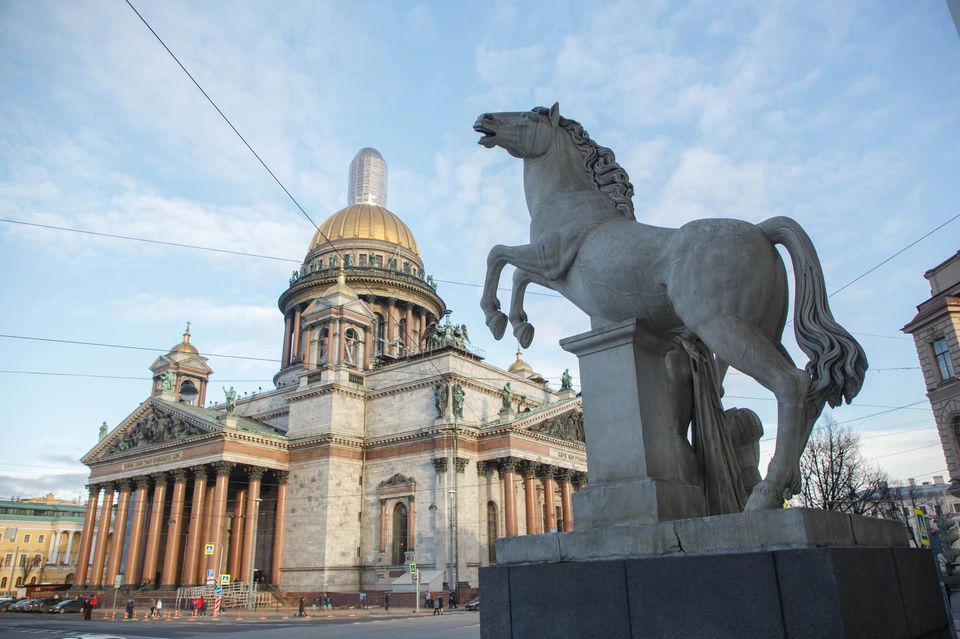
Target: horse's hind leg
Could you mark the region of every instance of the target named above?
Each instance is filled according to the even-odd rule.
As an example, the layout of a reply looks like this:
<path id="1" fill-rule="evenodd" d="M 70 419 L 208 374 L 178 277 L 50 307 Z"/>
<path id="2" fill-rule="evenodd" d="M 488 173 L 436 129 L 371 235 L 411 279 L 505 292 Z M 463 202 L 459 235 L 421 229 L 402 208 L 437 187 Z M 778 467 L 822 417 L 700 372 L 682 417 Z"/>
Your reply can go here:
<path id="1" fill-rule="evenodd" d="M 809 426 L 817 416 L 810 416 L 806 407 L 806 399 L 811 383 L 809 375 L 796 367 L 773 340 L 756 325 L 734 316 L 716 316 L 702 321 L 688 322 L 687 326 L 722 360 L 754 379 L 775 394 L 778 404 L 778 428 L 775 454 L 769 465 L 766 478 L 756 486 L 749 498 L 746 509 L 753 510 L 781 508 L 784 499 L 800 491 L 799 461 L 809 433 Z"/>
<path id="2" fill-rule="evenodd" d="M 528 317 L 523 307 L 526 288 L 529 283 L 534 283 L 551 289 L 547 280 L 526 270 L 517 268 L 514 273 L 512 294 L 509 315 L 509 320 L 514 329 L 514 335 L 523 348 L 528 348 L 532 342 L 535 331 L 534 327 L 528 322 Z"/>

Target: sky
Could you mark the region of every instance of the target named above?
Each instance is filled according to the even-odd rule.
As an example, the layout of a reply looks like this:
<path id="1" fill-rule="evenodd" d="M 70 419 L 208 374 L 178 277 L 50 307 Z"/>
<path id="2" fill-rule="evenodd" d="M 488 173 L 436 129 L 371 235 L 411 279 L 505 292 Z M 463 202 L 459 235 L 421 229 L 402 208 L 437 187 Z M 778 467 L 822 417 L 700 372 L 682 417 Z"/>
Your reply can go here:
<path id="1" fill-rule="evenodd" d="M 514 360 L 516 342 L 491 338 L 478 305 L 487 252 L 495 244 L 525 244 L 529 235 L 519 159 L 479 146 L 472 124 L 481 112 L 523 110 L 559 102 L 562 115 L 580 121 L 595 141 L 612 149 L 634 185 L 637 218 L 646 223 L 675 227 L 701 217 L 733 217 L 755 222 L 780 214 L 799 220 L 817 245 L 829 290 L 834 292 L 956 215 L 960 84 L 960 42 L 944 1 L 852 1 L 524 2 L 200 2 L 132 0 L 139 11 L 318 225 L 346 204 L 348 162 L 362 146 L 377 147 L 389 165 L 389 208 L 410 226 L 443 298 L 491 364 L 506 367 Z M 279 365 L 283 324 L 277 302 L 315 230 L 123 0 L 0 2 L 0 335 L 0 497 L 54 493 L 67 499 L 82 495 L 86 473 L 78 459 L 95 444 L 101 421 L 113 428 L 148 397 L 151 362 L 177 342 L 189 320 L 194 345 L 210 356 L 212 390 L 231 384 L 244 393 L 268 388 Z M 872 369 L 855 404 L 829 412 L 861 433 L 864 454 L 896 479 L 926 481 L 947 471 L 912 340 L 899 331 L 930 293 L 922 274 L 960 249 L 958 219 L 830 298 L 834 316 L 864 344 Z M 586 315 L 549 291 L 531 285 L 525 306 L 538 334 L 523 358 L 557 387 L 566 367 L 579 383 L 576 358 L 558 348 L 558 340 L 590 329 Z M 741 374 L 726 378 L 726 404 L 753 408 L 763 420 L 762 468 L 772 453 L 777 417 L 772 394 Z M 121 240 L 27 226 L 16 221 L 272 256 L 266 259 Z M 90 342 L 159 350 L 83 346 L 25 338 Z M 788 326 L 785 343 L 798 361 L 805 361 Z"/>

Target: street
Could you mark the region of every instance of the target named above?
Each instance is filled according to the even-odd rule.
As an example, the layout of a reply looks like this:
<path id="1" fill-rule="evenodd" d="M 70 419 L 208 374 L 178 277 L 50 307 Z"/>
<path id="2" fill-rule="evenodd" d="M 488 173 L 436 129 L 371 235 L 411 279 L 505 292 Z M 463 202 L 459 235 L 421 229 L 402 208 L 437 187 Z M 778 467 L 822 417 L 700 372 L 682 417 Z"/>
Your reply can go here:
<path id="1" fill-rule="evenodd" d="M 82 621 L 78 615 L 59 615 L 0 613 L 0 639 L 16 639 L 34 637 L 49 638 L 75 636 L 79 633 L 102 633 L 130 639 L 164 639 L 230 637 L 234 639 L 258 638 L 275 636 L 293 639 L 323 637 L 359 639 L 468 639 L 479 638 L 479 614 L 475 612 L 457 611 L 440 616 L 403 614 L 394 616 L 319 617 L 264 620 L 254 619 L 240 621 L 229 615 L 216 619 L 211 618 L 166 620 L 108 621 L 98 620 Z"/>

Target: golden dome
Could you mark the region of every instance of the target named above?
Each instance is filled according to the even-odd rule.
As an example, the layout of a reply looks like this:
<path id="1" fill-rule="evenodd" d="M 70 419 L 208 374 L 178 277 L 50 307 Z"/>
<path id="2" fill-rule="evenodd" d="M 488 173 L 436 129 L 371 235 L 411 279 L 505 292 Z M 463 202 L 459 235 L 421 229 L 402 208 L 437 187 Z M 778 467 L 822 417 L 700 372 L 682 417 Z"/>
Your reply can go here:
<path id="1" fill-rule="evenodd" d="M 508 372 L 526 377 L 526 373 L 533 373 L 531 366 L 522 360 L 522 353 L 518 347 L 517 354 L 517 360 L 508 367 Z"/>
<path id="2" fill-rule="evenodd" d="M 187 330 L 183 335 L 183 341 L 170 349 L 170 353 L 184 353 L 196 355 L 200 352 L 189 342 L 190 334 L 188 328 Z"/>
<path id="3" fill-rule="evenodd" d="M 412 233 L 403 221 L 393 213 L 385 208 L 374 204 L 361 203 L 351 205 L 335 213 L 323 223 L 312 239 L 309 251 L 326 244 L 323 235 L 331 241 L 343 239 L 375 239 L 397 244 L 412 251 L 416 256 L 420 255 L 417 243 Z"/>

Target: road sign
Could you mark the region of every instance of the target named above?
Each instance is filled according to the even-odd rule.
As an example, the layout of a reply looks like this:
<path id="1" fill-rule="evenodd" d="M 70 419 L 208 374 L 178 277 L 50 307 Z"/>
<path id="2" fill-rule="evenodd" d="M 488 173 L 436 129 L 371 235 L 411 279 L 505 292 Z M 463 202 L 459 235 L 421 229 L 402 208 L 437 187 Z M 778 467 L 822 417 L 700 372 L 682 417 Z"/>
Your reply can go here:
<path id="1" fill-rule="evenodd" d="M 922 547 L 930 547 L 930 539 L 925 517 L 922 510 L 915 507 L 914 512 L 916 520 L 916 527 L 921 544 Z"/>
<path id="2" fill-rule="evenodd" d="M 207 578 L 213 578 L 215 573 L 214 569 L 210 568 L 212 569 L 207 569 L 206 574 Z"/>
<path id="3" fill-rule="evenodd" d="M 205 555 L 212 555 L 214 554 L 215 544 L 211 543 L 206 543 L 205 546 L 204 551 Z"/>
<path id="4" fill-rule="evenodd" d="M 231 576 L 230 574 L 221 574 L 220 579 L 220 584 L 221 586 L 230 584 Z"/>
<path id="5" fill-rule="evenodd" d="M 215 595 L 222 595 L 222 587 L 218 586 L 217 586 L 215 590 Z"/>
<path id="6" fill-rule="evenodd" d="M 415 575 L 417 572 L 417 567 L 415 563 L 411 563 L 409 567 L 410 573 L 411 575 Z"/>

